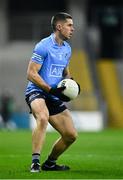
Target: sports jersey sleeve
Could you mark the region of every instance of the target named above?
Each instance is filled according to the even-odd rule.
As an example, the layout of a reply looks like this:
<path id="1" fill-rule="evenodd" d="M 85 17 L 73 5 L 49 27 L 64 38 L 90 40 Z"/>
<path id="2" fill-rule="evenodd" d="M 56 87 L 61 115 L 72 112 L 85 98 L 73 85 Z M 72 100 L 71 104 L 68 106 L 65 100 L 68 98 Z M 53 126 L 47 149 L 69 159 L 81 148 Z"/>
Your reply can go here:
<path id="1" fill-rule="evenodd" d="M 68 58 L 67 56 L 68 60 L 67 63 L 68 61 L 67 65 L 68 67 L 70 60 L 72 51 L 71 53 L 71 47 L 69 47 L 69 49 Z"/>
<path id="2" fill-rule="evenodd" d="M 33 52 L 31 59 L 32 61 L 42 65 L 45 58 L 46 58 L 47 54 L 46 48 L 44 46 L 42 42 L 41 42 L 37 44 L 34 49 Z"/>

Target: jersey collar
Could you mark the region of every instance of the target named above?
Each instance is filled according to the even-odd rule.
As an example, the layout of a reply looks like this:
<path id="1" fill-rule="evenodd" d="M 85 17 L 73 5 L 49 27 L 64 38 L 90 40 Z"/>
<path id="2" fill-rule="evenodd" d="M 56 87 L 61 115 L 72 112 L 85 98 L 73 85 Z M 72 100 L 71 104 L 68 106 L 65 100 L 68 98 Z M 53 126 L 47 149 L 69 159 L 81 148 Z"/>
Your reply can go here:
<path id="1" fill-rule="evenodd" d="M 51 37 L 52 41 L 54 45 L 58 46 L 60 45 L 56 42 L 55 38 L 55 34 L 53 33 L 52 32 Z M 64 45 L 65 47 L 65 42 L 63 40 L 63 44 L 60 46 L 63 46 Z"/>

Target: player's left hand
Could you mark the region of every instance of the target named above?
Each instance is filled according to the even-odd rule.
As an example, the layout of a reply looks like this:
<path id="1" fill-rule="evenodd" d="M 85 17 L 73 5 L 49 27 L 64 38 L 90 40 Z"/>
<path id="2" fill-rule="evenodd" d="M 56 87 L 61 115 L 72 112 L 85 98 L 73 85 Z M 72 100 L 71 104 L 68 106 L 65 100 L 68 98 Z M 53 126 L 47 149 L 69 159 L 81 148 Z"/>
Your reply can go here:
<path id="1" fill-rule="evenodd" d="M 51 88 L 49 92 L 51 94 L 59 98 L 61 101 L 67 102 L 71 101 L 69 100 L 71 99 L 62 93 L 63 91 L 66 87 L 64 85 L 63 87 L 55 88 Z"/>

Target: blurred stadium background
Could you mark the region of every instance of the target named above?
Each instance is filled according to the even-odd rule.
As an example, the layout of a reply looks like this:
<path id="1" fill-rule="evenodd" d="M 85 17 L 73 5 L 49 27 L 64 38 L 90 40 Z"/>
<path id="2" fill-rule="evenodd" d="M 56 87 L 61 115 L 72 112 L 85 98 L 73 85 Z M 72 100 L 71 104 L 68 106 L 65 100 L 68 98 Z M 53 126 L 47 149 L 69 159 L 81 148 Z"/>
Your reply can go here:
<path id="1" fill-rule="evenodd" d="M 79 82 L 81 86 L 81 95 L 75 100 L 68 104 L 69 108 L 71 111 L 76 126 L 79 130 L 86 131 L 99 131 L 108 128 L 123 128 L 123 51 L 123 2 L 120 0 L 105 0 L 100 2 L 99 0 L 52 0 L 41 1 L 37 0 L 24 1 L 24 0 L 19 1 L 15 0 L 0 0 L 0 95 L 6 94 L 13 98 L 9 107 L 12 111 L 12 114 L 10 118 L 11 124 L 13 128 L 32 128 L 33 118 L 29 116 L 27 106 L 24 99 L 24 93 L 27 82 L 26 75 L 27 66 L 34 46 L 39 40 L 51 33 L 50 20 L 51 16 L 60 11 L 65 11 L 69 13 L 73 16 L 75 27 L 75 32 L 73 37 L 70 42 L 73 50 L 70 66 L 71 73 L 75 80 Z M 50 125 L 48 130 L 51 130 Z"/>

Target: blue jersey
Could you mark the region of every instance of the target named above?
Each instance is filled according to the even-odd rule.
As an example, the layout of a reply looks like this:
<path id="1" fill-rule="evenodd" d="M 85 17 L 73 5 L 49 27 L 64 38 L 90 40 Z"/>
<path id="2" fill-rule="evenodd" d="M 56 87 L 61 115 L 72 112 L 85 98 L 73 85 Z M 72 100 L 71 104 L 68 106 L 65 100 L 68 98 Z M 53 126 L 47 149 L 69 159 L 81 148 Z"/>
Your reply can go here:
<path id="1" fill-rule="evenodd" d="M 34 48 L 31 60 L 36 63 L 41 65 L 41 68 L 38 73 L 42 77 L 44 81 L 52 87 L 55 87 L 63 78 L 63 74 L 64 68 L 66 68 L 68 66 L 71 55 L 71 48 L 67 42 L 65 40 L 61 46 L 59 46 L 55 40 L 54 35 L 55 34 L 52 34 L 46 38 L 42 39 Z M 26 89 L 26 95 L 34 91 L 42 91 L 42 89 L 40 88 L 35 84 L 30 81 L 29 82 Z"/>

